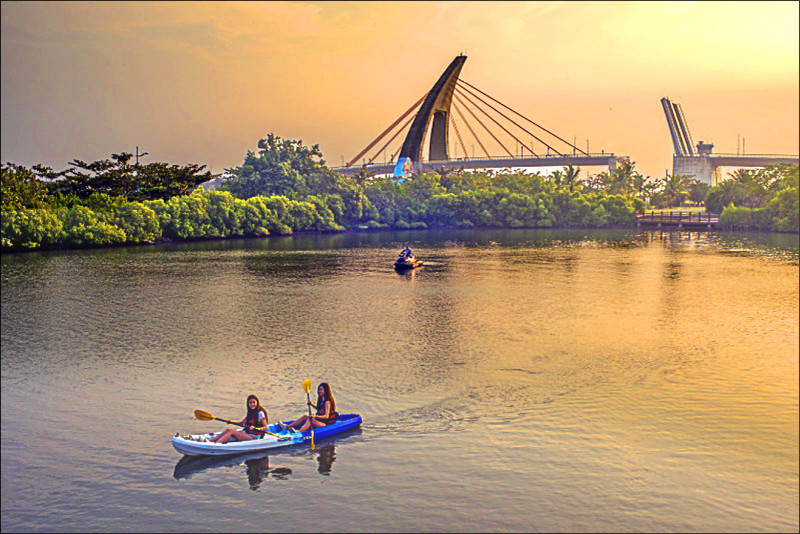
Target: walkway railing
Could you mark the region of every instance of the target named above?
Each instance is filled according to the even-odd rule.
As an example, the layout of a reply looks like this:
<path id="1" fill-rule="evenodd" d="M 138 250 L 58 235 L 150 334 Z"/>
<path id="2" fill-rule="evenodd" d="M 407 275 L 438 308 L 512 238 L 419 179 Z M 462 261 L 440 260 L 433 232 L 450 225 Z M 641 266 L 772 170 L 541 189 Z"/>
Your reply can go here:
<path id="1" fill-rule="evenodd" d="M 701 154 L 695 154 L 691 156 L 682 156 L 685 157 L 700 157 L 709 156 L 713 158 L 716 157 L 739 157 L 746 158 L 750 157 L 757 158 L 792 158 L 797 159 L 799 156 L 795 154 L 788 154 L 746 153 L 718 153 L 714 153 L 705 155 Z"/>
<path id="2" fill-rule="evenodd" d="M 675 225 L 696 223 L 707 224 L 716 224 L 719 220 L 719 214 L 715 214 L 707 212 L 692 211 L 686 212 L 662 211 L 664 210 L 657 211 L 653 210 L 648 212 L 637 212 L 636 216 L 639 222 L 646 223 L 674 224 Z"/>

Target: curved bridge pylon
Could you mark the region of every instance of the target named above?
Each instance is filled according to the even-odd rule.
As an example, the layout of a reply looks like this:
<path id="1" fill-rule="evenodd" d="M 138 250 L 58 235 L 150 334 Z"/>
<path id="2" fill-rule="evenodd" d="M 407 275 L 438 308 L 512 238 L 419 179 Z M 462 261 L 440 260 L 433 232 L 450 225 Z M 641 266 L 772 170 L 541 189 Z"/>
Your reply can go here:
<path id="1" fill-rule="evenodd" d="M 451 63 L 443 73 L 426 96 L 424 101 L 414 119 L 400 151 L 394 173 L 395 177 L 404 177 L 414 173 L 417 166 L 422 160 L 423 144 L 430 124 L 431 129 L 429 152 L 429 161 L 449 160 L 448 147 L 450 115 L 450 108 L 457 81 L 462 68 L 467 58 L 465 55 L 459 55 Z"/>

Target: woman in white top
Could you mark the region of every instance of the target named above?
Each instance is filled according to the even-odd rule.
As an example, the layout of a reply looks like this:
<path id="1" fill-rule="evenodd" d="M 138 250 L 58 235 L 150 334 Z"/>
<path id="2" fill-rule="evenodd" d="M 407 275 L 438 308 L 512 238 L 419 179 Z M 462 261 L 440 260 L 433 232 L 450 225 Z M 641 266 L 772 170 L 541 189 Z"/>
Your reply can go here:
<path id="1" fill-rule="evenodd" d="M 239 441 L 244 441 L 261 438 L 268 427 L 268 415 L 266 409 L 262 407 L 259 400 L 256 395 L 252 394 L 247 397 L 247 413 L 244 419 L 239 422 L 227 422 L 244 426 L 244 430 L 232 429 L 226 429 L 209 440 L 210 442 L 221 443 L 227 443 L 232 437 Z"/>

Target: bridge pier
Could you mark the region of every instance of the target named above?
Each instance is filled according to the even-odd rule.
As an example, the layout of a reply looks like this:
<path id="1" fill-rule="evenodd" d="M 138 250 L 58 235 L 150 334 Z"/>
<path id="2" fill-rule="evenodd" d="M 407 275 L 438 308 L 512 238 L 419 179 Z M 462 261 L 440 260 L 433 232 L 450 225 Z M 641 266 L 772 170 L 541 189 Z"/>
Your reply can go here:
<path id="1" fill-rule="evenodd" d="M 692 156 L 673 156 L 673 174 L 687 175 L 695 179 L 703 181 L 713 187 L 719 184 L 724 178 L 721 172 L 721 167 L 760 167 L 785 163 L 792 164 L 798 164 L 800 159 L 793 156 L 757 156 L 715 155 L 705 154 Z"/>
<path id="2" fill-rule="evenodd" d="M 679 156 L 675 155 L 673 158 L 673 175 L 678 174 L 687 175 L 704 182 L 711 186 L 716 186 L 721 180 L 719 166 L 714 163 L 711 157 L 705 156 Z"/>

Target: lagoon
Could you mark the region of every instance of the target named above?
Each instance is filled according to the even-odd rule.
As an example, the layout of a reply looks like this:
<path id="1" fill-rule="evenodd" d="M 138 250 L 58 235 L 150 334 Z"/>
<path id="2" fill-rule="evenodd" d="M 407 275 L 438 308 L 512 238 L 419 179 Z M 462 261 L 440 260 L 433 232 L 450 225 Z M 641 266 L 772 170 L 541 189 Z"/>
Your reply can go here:
<path id="1" fill-rule="evenodd" d="M 556 531 L 798 531 L 798 239 L 797 235 L 581 230 L 480 230 L 476 229 L 303 235 L 89 250 L 2 255 L 2 531 Z M 362 429 L 307 447 L 225 459 L 184 459 L 169 444 L 172 434 L 225 428 L 222 423 L 197 421 L 192 414 L 197 407 L 225 418 L 241 418 L 247 393 L 256 393 L 275 420 L 305 413 L 305 379 L 330 382 L 340 412 L 360 412 Z M 391 263 L 406 242 L 427 265 L 408 273 L 395 273 Z"/>

